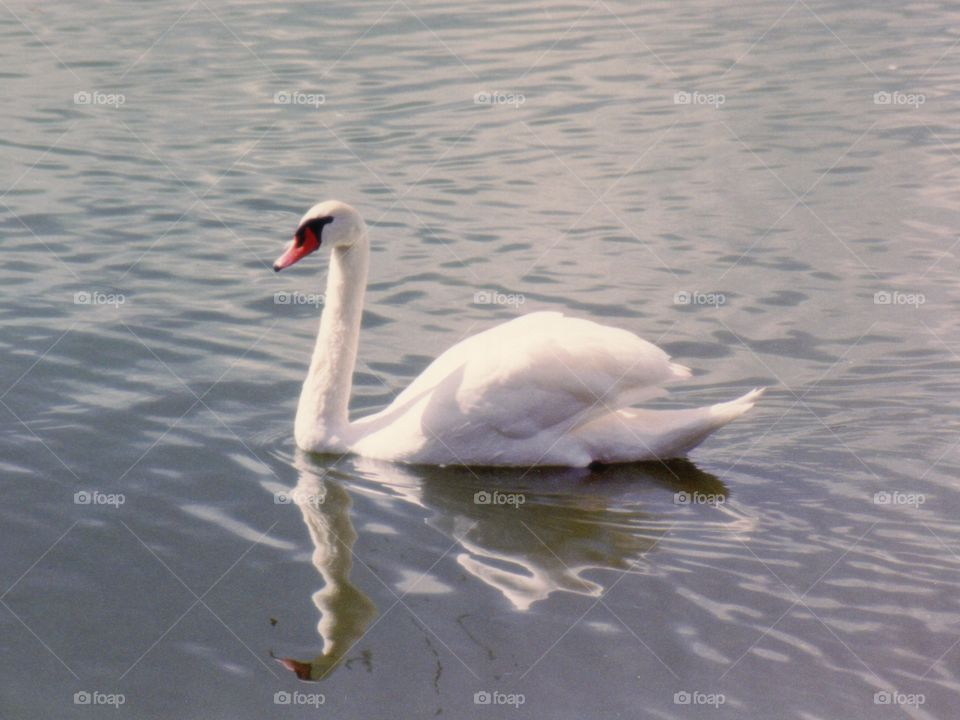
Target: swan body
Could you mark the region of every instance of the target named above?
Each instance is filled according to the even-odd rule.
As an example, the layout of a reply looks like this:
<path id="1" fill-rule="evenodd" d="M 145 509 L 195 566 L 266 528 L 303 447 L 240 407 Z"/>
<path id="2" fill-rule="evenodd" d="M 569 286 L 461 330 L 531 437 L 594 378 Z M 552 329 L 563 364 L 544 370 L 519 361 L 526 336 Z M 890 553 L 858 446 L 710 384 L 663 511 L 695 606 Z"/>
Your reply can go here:
<path id="1" fill-rule="evenodd" d="M 728 403 L 683 410 L 642 410 L 631 406 L 660 395 L 664 383 L 690 377 L 690 369 L 672 362 L 663 350 L 627 331 L 553 312 L 535 312 L 517 318 L 463 340 L 439 356 L 388 407 L 372 415 L 349 421 L 348 406 L 357 352 L 369 257 L 368 232 L 358 212 L 342 202 L 328 201 L 314 206 L 302 218 L 290 248 L 273 265 L 278 272 L 316 250 L 323 242 L 333 246 L 324 307 L 313 357 L 300 397 L 295 424 L 296 445 L 311 452 L 354 453 L 376 459 L 410 463 L 512 466 L 572 466 L 668 459 L 682 456 L 714 431 L 748 411 L 763 392 L 758 388 Z"/>

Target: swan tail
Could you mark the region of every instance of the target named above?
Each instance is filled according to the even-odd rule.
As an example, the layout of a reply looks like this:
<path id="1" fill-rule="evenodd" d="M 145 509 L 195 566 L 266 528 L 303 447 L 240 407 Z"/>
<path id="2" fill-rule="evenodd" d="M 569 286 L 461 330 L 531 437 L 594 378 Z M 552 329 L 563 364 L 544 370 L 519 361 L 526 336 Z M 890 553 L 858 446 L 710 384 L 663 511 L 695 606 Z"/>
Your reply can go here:
<path id="1" fill-rule="evenodd" d="M 754 407 L 756 403 L 765 391 L 765 388 L 756 388 L 741 396 L 731 401 L 726 402 L 713 405 L 702 409 L 708 410 L 711 417 L 715 418 L 720 423 L 715 427 L 720 427 L 741 416 Z"/>
<path id="2" fill-rule="evenodd" d="M 648 410 L 636 408 L 627 408 L 605 415 L 578 428 L 575 433 L 585 444 L 593 462 L 610 463 L 662 460 L 682 457 L 716 430 L 733 421 L 751 409 L 765 390 L 759 387 L 732 401 L 696 408 L 676 410 Z"/>
<path id="3" fill-rule="evenodd" d="M 683 365 L 671 361 L 669 368 L 673 375 L 673 379 L 689 379 L 693 374 L 691 369 Z"/>

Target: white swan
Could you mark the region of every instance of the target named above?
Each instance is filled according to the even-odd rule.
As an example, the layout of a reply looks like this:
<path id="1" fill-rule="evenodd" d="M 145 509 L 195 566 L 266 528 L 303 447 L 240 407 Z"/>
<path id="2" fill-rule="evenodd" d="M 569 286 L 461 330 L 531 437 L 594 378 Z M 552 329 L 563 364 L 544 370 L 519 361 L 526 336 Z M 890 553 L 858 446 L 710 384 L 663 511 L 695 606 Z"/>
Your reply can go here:
<path id="1" fill-rule="evenodd" d="M 369 258 L 368 229 L 357 211 L 340 201 L 315 204 L 302 218 L 290 246 L 274 264 L 275 272 L 288 267 L 319 248 L 322 241 L 333 247 L 324 305 L 311 365 L 301 393 L 295 423 L 295 443 L 308 452 L 353 453 L 378 459 L 411 463 L 510 466 L 571 466 L 667 459 L 682 456 L 715 430 L 749 410 L 763 391 L 758 388 L 733 401 L 694 409 L 653 411 L 629 407 L 659 394 L 660 383 L 690 377 L 690 369 L 671 362 L 664 351 L 629 332 L 552 312 L 537 312 L 522 316 L 461 341 L 437 358 L 385 410 L 350 422 L 348 407 L 357 352 Z"/>

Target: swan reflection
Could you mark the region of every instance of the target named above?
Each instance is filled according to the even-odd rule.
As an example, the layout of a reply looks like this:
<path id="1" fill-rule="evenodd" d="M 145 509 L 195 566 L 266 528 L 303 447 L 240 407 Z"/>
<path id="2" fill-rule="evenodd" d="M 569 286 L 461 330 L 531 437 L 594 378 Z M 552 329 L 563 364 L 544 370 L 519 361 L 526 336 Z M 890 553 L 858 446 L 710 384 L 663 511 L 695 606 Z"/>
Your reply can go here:
<path id="1" fill-rule="evenodd" d="M 598 597 L 624 573 L 647 573 L 644 557 L 667 535 L 692 526 L 741 535 L 745 541 L 756 520 L 720 502 L 710 510 L 711 520 L 663 510 L 665 492 L 726 498 L 728 490 L 718 478 L 683 460 L 662 464 L 620 465 L 594 469 L 544 468 L 530 469 L 405 466 L 358 457 L 342 459 L 298 453 L 296 463 L 300 479 L 292 495 L 301 512 L 314 546 L 312 559 L 325 584 L 312 598 L 320 614 L 318 629 L 323 642 L 323 653 L 309 661 L 277 658 L 303 680 L 319 680 L 329 674 L 360 640 L 377 612 L 371 600 L 351 582 L 352 552 L 357 535 L 350 517 L 351 495 L 401 500 L 423 509 L 428 524 L 445 535 L 457 546 L 449 553 L 469 575 L 496 590 L 519 612 L 559 591 Z M 426 576 L 393 587 L 398 597 L 428 581 Z M 596 570 L 615 570 L 616 575 L 606 576 Z"/>
<path id="2" fill-rule="evenodd" d="M 359 639 L 377 612 L 373 601 L 351 582 L 352 552 L 357 536 L 350 517 L 351 498 L 342 484 L 329 479 L 322 479 L 322 469 L 312 465 L 306 457 L 301 455 L 297 462 L 299 480 L 290 497 L 300 509 L 314 548 L 311 560 L 323 579 L 324 586 L 312 595 L 312 599 L 320 614 L 317 629 L 324 643 L 322 654 L 310 661 L 301 661 L 290 658 L 276 658 L 286 667 L 294 672 L 301 680 L 319 680 L 328 674 Z"/>

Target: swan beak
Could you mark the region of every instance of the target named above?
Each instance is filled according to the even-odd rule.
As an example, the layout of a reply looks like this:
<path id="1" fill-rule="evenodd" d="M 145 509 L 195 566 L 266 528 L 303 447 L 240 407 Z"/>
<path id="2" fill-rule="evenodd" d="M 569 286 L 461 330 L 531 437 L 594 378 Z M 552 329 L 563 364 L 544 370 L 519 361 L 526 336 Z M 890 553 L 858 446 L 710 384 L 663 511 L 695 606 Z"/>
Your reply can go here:
<path id="1" fill-rule="evenodd" d="M 301 259 L 307 254 L 302 246 L 298 248 L 296 238 L 287 249 L 273 264 L 273 270 L 277 272 L 292 265 Z"/>
<path id="2" fill-rule="evenodd" d="M 276 273 L 294 264 L 316 250 L 320 247 L 320 240 L 310 226 L 302 226 L 297 232 L 293 240 L 287 250 L 274 262 L 273 268 Z"/>
<path id="3" fill-rule="evenodd" d="M 312 252 L 317 249 L 318 244 L 309 242 L 300 242 L 296 237 L 287 249 L 273 264 L 273 269 L 276 273 L 294 264 Z"/>

